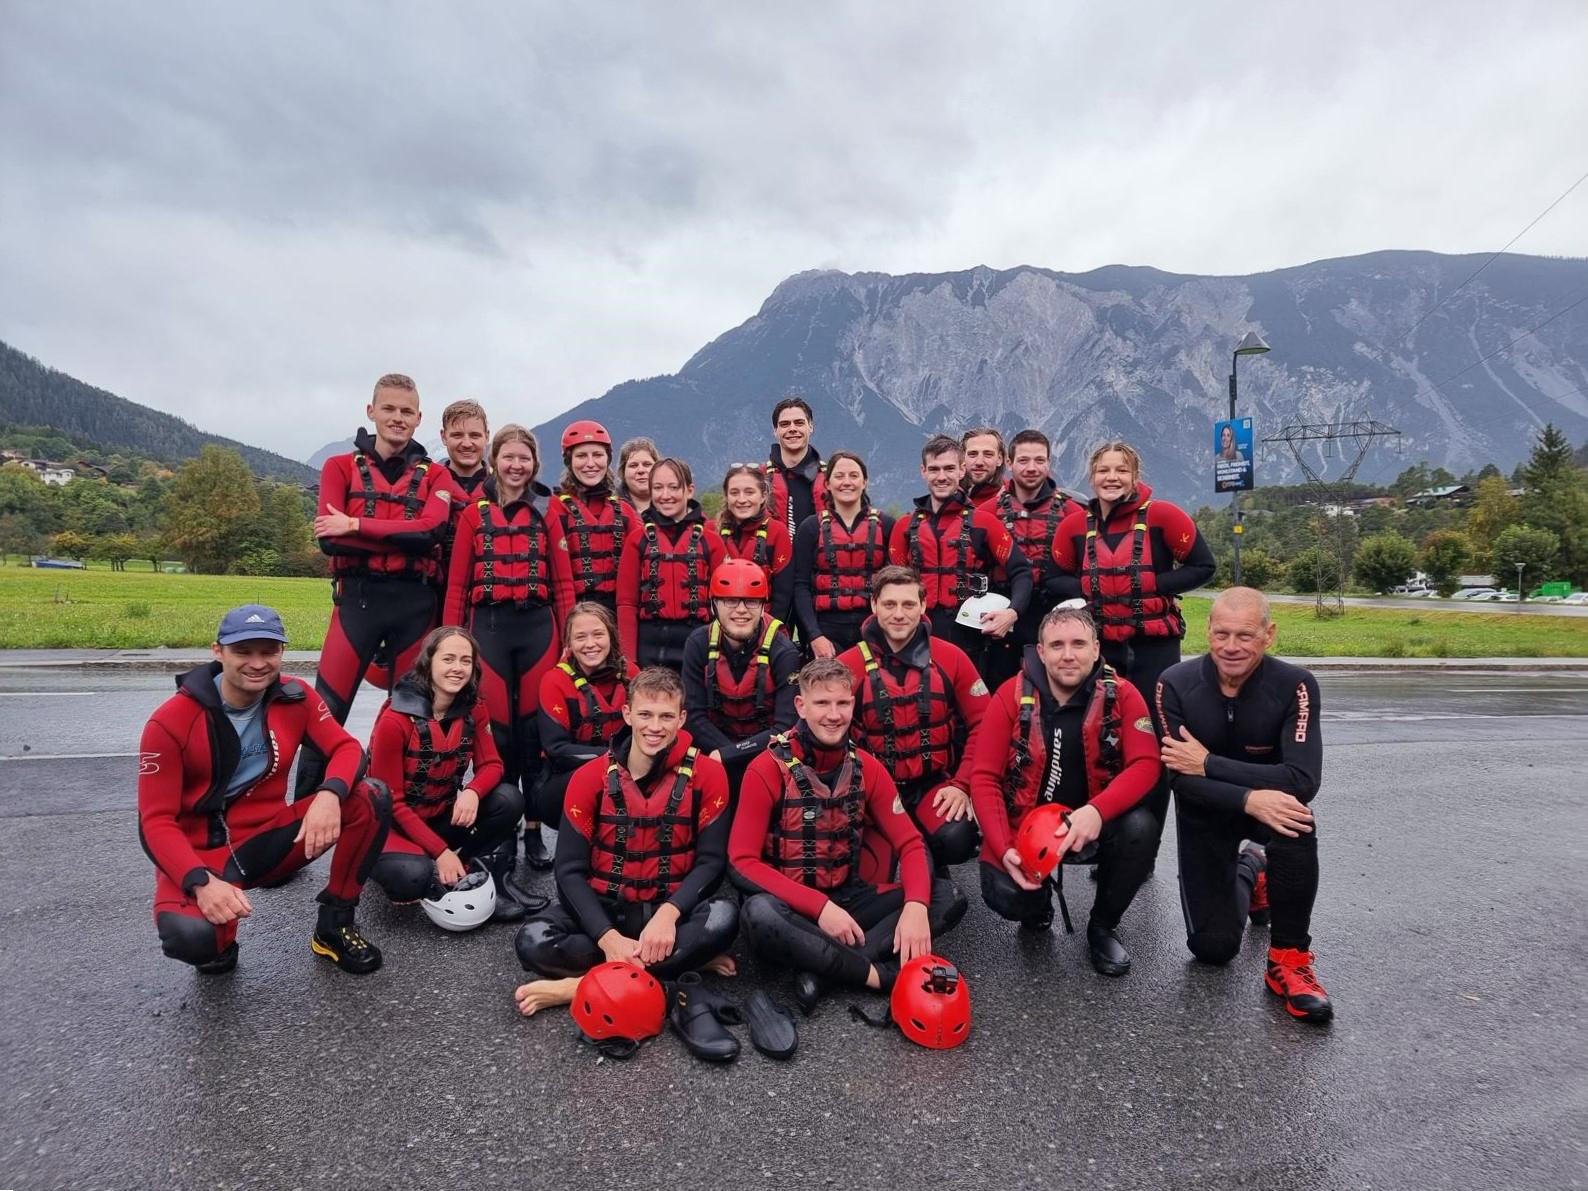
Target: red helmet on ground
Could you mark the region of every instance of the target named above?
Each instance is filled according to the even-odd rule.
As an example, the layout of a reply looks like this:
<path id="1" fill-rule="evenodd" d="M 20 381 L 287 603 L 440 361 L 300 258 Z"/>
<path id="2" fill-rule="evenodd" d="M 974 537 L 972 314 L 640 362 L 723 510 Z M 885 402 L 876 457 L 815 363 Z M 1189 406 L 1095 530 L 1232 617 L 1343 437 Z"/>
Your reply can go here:
<path id="1" fill-rule="evenodd" d="M 1059 845 L 1068 830 L 1067 817 L 1071 809 L 1059 803 L 1045 803 L 1032 808 L 1024 817 L 1017 832 L 1014 847 L 1019 854 L 1022 868 L 1031 876 L 1039 880 L 1048 876 L 1058 867 L 1062 857 Z"/>
<path id="2" fill-rule="evenodd" d="M 657 1035 L 662 1031 L 666 1012 L 666 997 L 661 984 L 648 972 L 632 963 L 606 962 L 590 969 L 579 981 L 571 1007 L 572 1016 L 586 1036 L 595 1041 L 625 1039 L 637 1042 Z"/>
<path id="3" fill-rule="evenodd" d="M 747 559 L 729 558 L 720 563 L 711 576 L 709 592 L 711 598 L 746 598 L 766 601 L 770 599 L 770 585 L 765 569 Z"/>
<path id="4" fill-rule="evenodd" d="M 890 1005 L 894 1021 L 911 1041 L 930 1049 L 951 1049 L 963 1043 L 968 1036 L 971 1020 L 968 985 L 952 963 L 936 955 L 919 957 L 902 967 L 893 988 Z"/>
<path id="5" fill-rule="evenodd" d="M 604 426 L 594 420 L 580 420 L 572 423 L 564 430 L 561 441 L 561 449 L 564 453 L 579 445 L 592 443 L 605 446 L 610 453 L 612 442 L 611 436 Z"/>

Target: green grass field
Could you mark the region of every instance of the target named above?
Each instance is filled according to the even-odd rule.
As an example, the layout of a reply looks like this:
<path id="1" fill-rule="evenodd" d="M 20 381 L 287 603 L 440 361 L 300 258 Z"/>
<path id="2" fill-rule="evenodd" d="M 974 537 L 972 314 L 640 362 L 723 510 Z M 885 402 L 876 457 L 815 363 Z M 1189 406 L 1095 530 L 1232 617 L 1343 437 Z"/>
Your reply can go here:
<path id="1" fill-rule="evenodd" d="M 13 566 L 0 568 L 0 648 L 134 648 L 202 646 L 211 642 L 220 613 L 245 601 L 267 603 L 281 611 L 294 649 L 320 648 L 331 613 L 329 583 L 320 579 L 266 579 L 90 569 L 85 571 L 47 571 Z M 1281 653 L 1303 656 L 1443 657 L 1553 656 L 1588 657 L 1588 618 L 1518 615 L 1503 606 L 1492 612 L 1453 613 L 1417 610 L 1350 609 L 1344 618 L 1317 620 L 1310 605 L 1274 604 Z M 1188 650 L 1200 650 L 1205 640 L 1208 598 L 1187 598 Z"/>

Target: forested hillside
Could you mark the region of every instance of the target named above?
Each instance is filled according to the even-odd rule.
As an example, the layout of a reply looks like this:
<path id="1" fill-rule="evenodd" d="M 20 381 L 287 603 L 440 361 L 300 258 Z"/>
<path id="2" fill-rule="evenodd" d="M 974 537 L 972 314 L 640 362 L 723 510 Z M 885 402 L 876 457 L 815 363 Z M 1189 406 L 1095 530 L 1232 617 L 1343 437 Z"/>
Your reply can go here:
<path id="1" fill-rule="evenodd" d="M 77 441 L 89 441 L 107 452 L 120 450 L 173 464 L 196 458 L 207 444 L 236 449 L 256 476 L 300 484 L 314 484 L 318 473 L 299 462 L 222 437 L 202 432 L 185 421 L 89 385 L 56 370 L 6 344 L 0 342 L 0 423 L 52 428 Z"/>

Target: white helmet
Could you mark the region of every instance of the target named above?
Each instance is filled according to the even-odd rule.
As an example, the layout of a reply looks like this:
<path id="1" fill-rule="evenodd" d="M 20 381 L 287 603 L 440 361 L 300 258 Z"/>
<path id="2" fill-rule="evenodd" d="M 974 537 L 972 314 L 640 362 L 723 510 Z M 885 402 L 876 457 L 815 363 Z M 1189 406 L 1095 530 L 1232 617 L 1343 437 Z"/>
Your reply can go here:
<path id="1" fill-rule="evenodd" d="M 996 612 L 1008 609 L 1011 605 L 1010 600 L 1002 594 L 992 592 L 971 597 L 962 602 L 956 616 L 956 623 L 971 628 L 980 628 L 982 615 L 989 612 Z"/>
<path id="2" fill-rule="evenodd" d="M 464 932 L 476 928 L 490 920 L 496 904 L 496 891 L 492 875 L 482 867 L 474 867 L 451 888 L 441 887 L 440 896 L 421 900 L 422 910 L 433 923 L 447 931 Z"/>

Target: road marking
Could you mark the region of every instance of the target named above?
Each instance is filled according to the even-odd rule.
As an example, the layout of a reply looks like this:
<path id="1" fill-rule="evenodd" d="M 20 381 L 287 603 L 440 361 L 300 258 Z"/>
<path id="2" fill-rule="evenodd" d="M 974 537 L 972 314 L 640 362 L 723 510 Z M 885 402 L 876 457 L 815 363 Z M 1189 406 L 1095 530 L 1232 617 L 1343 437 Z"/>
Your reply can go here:
<path id="1" fill-rule="evenodd" d="M 1448 693 L 1488 693 L 1493 692 L 1516 693 L 1561 693 L 1574 694 L 1588 691 L 1588 686 L 1563 686 L 1545 687 L 1493 687 L 1471 688 L 1440 688 Z"/>
<path id="2" fill-rule="evenodd" d="M 0 692 L 0 698 L 24 698 L 31 699 L 53 697 L 72 697 L 95 696 L 110 693 L 98 691 L 53 691 L 49 692 Z"/>
<path id="3" fill-rule="evenodd" d="M 0 755 L 0 762 L 73 760 L 84 759 L 110 759 L 139 757 L 139 752 L 108 752 L 81 754 L 32 754 Z"/>

